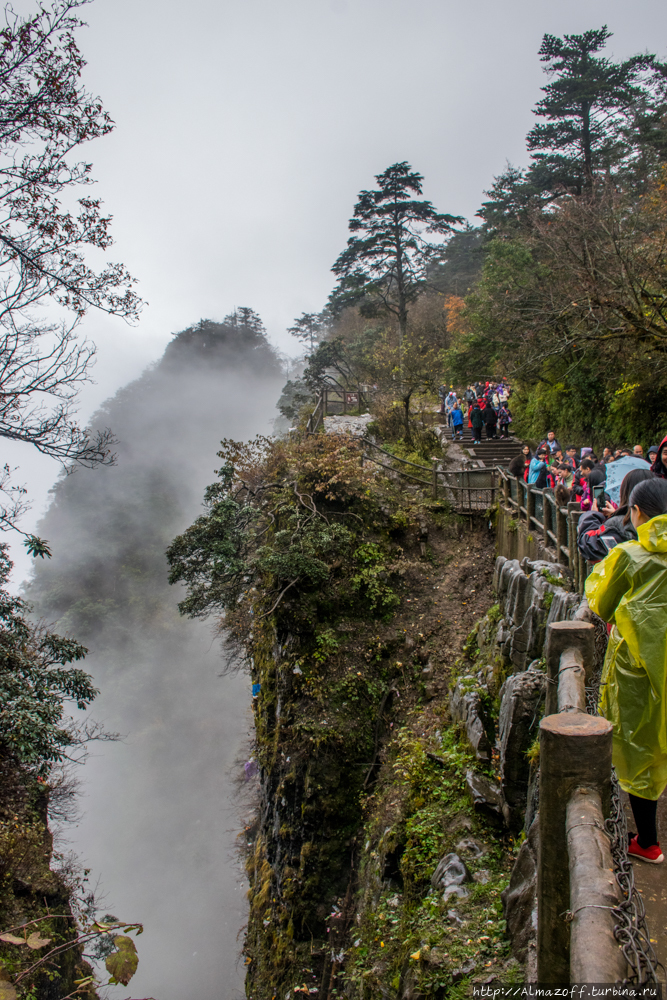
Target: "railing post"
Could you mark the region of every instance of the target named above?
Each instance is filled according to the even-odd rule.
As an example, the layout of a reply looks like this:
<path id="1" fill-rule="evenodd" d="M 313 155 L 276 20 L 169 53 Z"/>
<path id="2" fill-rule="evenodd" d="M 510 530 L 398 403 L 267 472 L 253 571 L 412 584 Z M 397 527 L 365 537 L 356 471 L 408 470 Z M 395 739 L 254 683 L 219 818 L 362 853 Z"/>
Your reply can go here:
<path id="1" fill-rule="evenodd" d="M 550 540 L 548 532 L 551 527 L 551 505 L 547 489 L 542 489 L 542 503 L 543 515 L 542 519 L 543 525 L 543 544 L 545 548 L 549 548 Z"/>
<path id="2" fill-rule="evenodd" d="M 538 983 L 542 986 L 550 984 L 561 986 L 570 983 L 570 929 L 566 914 L 571 910 L 569 864 L 566 821 L 568 803 L 578 788 L 595 789 L 600 796 L 604 814 L 608 815 L 611 790 L 611 753 L 612 726 L 605 718 L 575 712 L 564 712 L 543 718 L 540 723 L 539 845 L 537 883 L 538 911 L 537 946 Z"/>
<path id="3" fill-rule="evenodd" d="M 438 494 L 438 459 L 432 459 L 432 495 L 434 500 L 437 500 Z"/>
<path id="4" fill-rule="evenodd" d="M 533 518 L 535 514 L 535 495 L 530 485 L 528 485 L 527 488 L 526 502 L 527 520 L 527 528 L 529 535 L 532 531 L 532 523 L 531 518 Z"/>
<path id="5" fill-rule="evenodd" d="M 567 519 L 559 505 L 556 505 L 556 529 L 558 552 L 558 561 L 562 563 L 565 557 L 562 548 L 568 546 Z"/>
<path id="6" fill-rule="evenodd" d="M 591 683 L 594 664 L 594 645 L 595 629 L 591 623 L 580 621 L 562 621 L 551 623 L 548 627 L 544 650 L 546 663 L 547 685 L 545 704 L 545 715 L 555 714 L 558 710 L 558 682 L 562 654 L 573 648 L 580 652 L 587 686 Z"/>
<path id="7" fill-rule="evenodd" d="M 572 516 L 574 510 L 580 510 L 579 505 L 571 501 L 567 506 L 567 528 L 569 559 L 569 567 L 575 579 L 576 585 L 577 567 L 577 555 L 578 551 L 577 540 L 576 526 Z"/>

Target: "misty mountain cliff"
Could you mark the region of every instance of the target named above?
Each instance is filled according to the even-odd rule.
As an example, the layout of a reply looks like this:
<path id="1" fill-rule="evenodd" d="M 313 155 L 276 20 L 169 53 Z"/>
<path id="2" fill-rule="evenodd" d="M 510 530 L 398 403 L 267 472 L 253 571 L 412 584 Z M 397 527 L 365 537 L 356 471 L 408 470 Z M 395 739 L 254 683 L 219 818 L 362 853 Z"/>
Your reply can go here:
<path id="1" fill-rule="evenodd" d="M 249 429 L 269 432 L 274 406 L 284 380 L 276 354 L 266 338 L 260 319 L 250 310 L 242 309 L 218 323 L 205 320 L 173 337 L 161 360 L 105 403 L 92 419 L 93 427 L 111 427 L 117 438 L 117 465 L 90 470 L 81 469 L 59 480 L 53 490 L 53 500 L 38 529 L 51 545 L 54 559 L 37 565 L 27 593 L 37 613 L 97 651 L 114 649 L 116 663 L 132 648 L 138 629 L 167 628 L 175 621 L 175 592 L 169 592 L 164 552 L 171 539 L 198 514 L 204 487 L 215 478 L 216 454 L 222 437 L 247 437 Z"/>

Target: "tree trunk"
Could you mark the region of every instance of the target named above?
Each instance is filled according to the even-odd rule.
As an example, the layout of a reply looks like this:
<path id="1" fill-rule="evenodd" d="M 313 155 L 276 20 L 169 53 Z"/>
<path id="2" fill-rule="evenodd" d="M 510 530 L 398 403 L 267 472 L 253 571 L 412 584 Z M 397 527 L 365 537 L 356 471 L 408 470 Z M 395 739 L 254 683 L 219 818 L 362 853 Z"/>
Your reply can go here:
<path id="1" fill-rule="evenodd" d="M 584 188 L 588 190 L 592 188 L 593 179 L 592 156 L 590 128 L 590 106 L 588 102 L 582 102 L 581 108 L 582 126 L 582 146 L 584 166 Z"/>
<path id="2" fill-rule="evenodd" d="M 412 438 L 410 426 L 410 421 L 409 417 L 411 396 L 413 394 L 411 393 L 403 397 L 404 411 L 405 435 L 405 443 L 411 445 L 412 443 Z"/>

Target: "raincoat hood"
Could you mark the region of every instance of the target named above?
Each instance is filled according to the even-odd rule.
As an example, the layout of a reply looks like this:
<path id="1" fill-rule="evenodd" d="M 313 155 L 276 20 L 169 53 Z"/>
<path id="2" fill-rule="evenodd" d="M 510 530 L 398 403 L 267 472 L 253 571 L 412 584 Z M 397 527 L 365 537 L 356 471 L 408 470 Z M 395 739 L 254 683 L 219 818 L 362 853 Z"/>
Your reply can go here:
<path id="1" fill-rule="evenodd" d="M 639 526 L 637 530 L 638 539 L 643 548 L 650 552 L 667 553 L 667 514 L 662 514 Z"/>

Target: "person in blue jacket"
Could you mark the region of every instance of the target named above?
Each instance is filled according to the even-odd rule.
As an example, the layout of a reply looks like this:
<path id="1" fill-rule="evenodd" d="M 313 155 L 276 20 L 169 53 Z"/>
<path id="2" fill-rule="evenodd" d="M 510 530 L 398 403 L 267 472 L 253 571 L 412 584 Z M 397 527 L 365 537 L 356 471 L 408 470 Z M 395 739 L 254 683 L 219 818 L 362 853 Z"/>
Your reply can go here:
<path id="1" fill-rule="evenodd" d="M 462 440 L 463 436 L 463 415 L 460 404 L 457 401 L 451 412 L 451 418 L 452 440 L 459 439 L 457 440 Z"/>
<path id="2" fill-rule="evenodd" d="M 535 455 L 531 460 L 529 467 L 527 482 L 530 485 L 534 485 L 538 488 L 544 488 L 547 484 L 547 452 L 544 447 L 540 447 Z"/>

